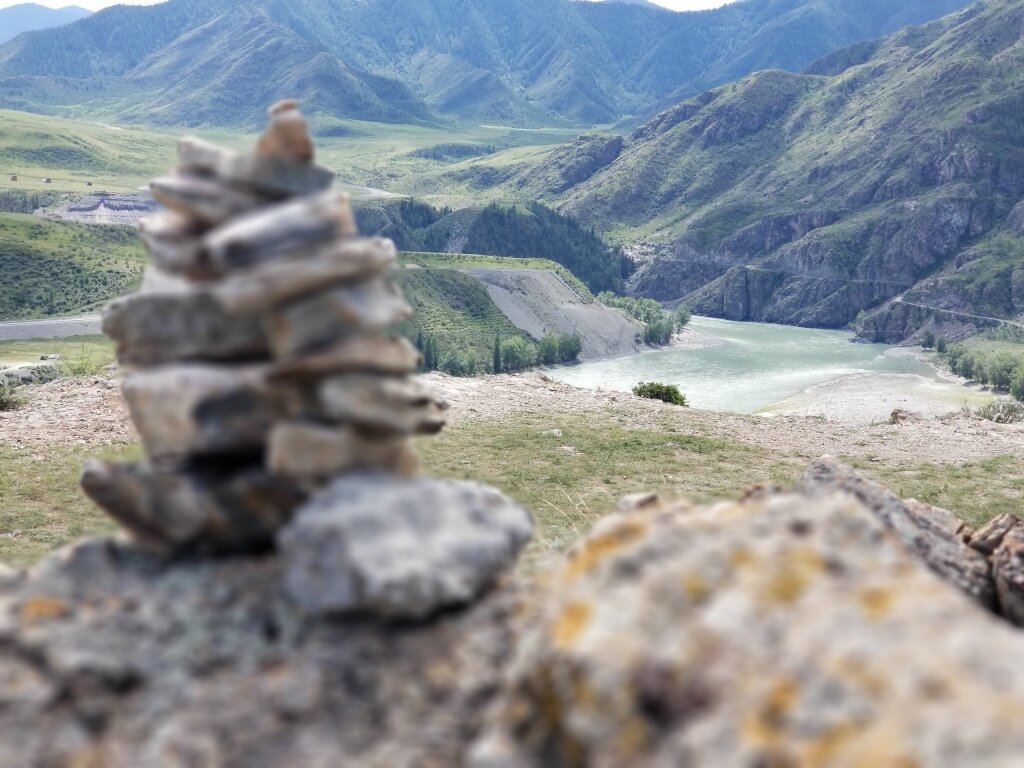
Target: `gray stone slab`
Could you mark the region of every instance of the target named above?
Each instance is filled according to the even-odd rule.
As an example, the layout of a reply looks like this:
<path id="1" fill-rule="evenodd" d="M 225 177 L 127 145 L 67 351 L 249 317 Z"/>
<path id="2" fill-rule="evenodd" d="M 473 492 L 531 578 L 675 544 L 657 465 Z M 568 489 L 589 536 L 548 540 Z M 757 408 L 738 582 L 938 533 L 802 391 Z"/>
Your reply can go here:
<path id="1" fill-rule="evenodd" d="M 341 478 L 312 498 L 278 536 L 278 546 L 283 562 L 286 592 L 304 609 L 315 614 L 368 613 L 394 619 L 423 619 L 449 607 L 467 604 L 489 587 L 501 573 L 511 566 L 532 535 L 532 520 L 529 512 L 494 489 L 478 484 L 426 478 L 383 480 L 372 475 Z"/>

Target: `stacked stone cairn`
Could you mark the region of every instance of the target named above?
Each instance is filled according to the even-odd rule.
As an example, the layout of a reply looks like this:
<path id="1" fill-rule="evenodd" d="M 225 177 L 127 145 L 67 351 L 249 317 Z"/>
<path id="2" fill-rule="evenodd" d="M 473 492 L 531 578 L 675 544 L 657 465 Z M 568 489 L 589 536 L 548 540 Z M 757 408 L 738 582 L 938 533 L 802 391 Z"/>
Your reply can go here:
<path id="1" fill-rule="evenodd" d="M 304 563 L 310 548 L 293 546 L 291 581 L 301 593 L 304 573 L 320 568 L 316 611 L 375 610 L 393 615 L 426 615 L 439 606 L 471 599 L 529 540 L 530 515 L 490 488 L 415 478 L 418 462 L 409 437 L 441 431 L 448 404 L 412 376 L 422 362 L 413 344 L 388 330 L 412 313 L 389 273 L 397 258 L 391 240 L 358 237 L 348 198 L 331 190 L 335 173 L 315 163 L 312 139 L 294 101 L 282 101 L 269 109 L 269 125 L 251 154 L 240 154 L 188 136 L 178 143 L 178 168 L 151 183 L 152 193 L 165 209 L 140 223 L 140 235 L 158 275 L 157 285 L 112 302 L 104 314 L 103 331 L 117 342 L 119 363 L 128 371 L 122 389 L 145 450 L 145 460 L 128 465 L 91 460 L 83 470 L 82 487 L 92 499 L 128 530 L 138 545 L 165 557 L 268 550 L 280 533 L 279 549 L 302 539 L 298 511 L 307 502 L 334 524 L 339 503 L 341 517 L 358 515 L 360 506 L 344 488 L 336 504 L 322 497 L 334 477 L 357 485 L 356 497 L 371 501 L 386 490 L 399 512 L 390 524 L 418 527 L 397 537 L 415 545 L 422 566 L 392 576 L 419 585 L 467 542 L 436 525 L 451 514 L 451 496 L 465 516 L 452 525 L 474 521 L 497 548 L 464 584 L 433 591 L 433 598 L 403 608 L 347 588 L 326 604 L 324 595 L 339 583 L 373 584 L 366 574 L 343 573 L 335 583 L 320 565 Z M 358 567 L 348 527 L 334 542 L 346 552 L 320 552 L 331 567 Z M 376 564 L 400 554 L 374 541 Z M 390 576 L 379 585 L 388 593 L 399 592 Z M 332 538 L 321 530 L 316 536 L 320 545 Z M 280 532 L 294 518 L 293 530 Z"/>

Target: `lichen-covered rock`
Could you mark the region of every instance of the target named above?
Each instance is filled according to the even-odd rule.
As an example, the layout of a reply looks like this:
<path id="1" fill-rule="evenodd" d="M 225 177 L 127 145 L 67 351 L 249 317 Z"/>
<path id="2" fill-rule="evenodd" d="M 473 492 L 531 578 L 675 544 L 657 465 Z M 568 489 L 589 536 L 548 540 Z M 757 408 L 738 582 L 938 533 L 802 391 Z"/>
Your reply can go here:
<path id="1" fill-rule="evenodd" d="M 780 495 L 767 492 L 744 501 L 697 510 L 657 509 L 617 514 L 602 520 L 551 578 L 535 624 L 521 640 L 508 683 L 468 761 L 475 768 L 586 766 L 928 766 L 934 768 L 1016 765 L 1024 751 L 1024 676 L 1017 661 L 1024 652 L 1024 637 L 946 583 L 917 560 L 871 510 L 849 494 Z"/>
<path id="2" fill-rule="evenodd" d="M 1019 626 L 1024 626 L 1024 521 L 1016 519 L 1000 540 L 999 546 L 992 555 L 992 563 L 1000 610 L 1003 616 Z"/>
<path id="3" fill-rule="evenodd" d="M 368 612 L 397 619 L 422 619 L 449 607 L 466 604 L 481 594 L 514 561 L 531 536 L 532 520 L 529 512 L 494 489 L 479 484 L 423 478 L 392 479 L 385 483 L 373 475 L 338 479 L 306 504 L 278 537 L 288 594 L 309 613 L 324 615 Z"/>
<path id="4" fill-rule="evenodd" d="M 826 457 L 813 463 L 800 480 L 797 488 L 809 493 L 847 492 L 859 499 L 912 551 L 939 574 L 991 610 L 996 607 L 996 594 L 989 563 L 985 556 L 965 544 L 964 540 L 971 532 L 964 522 L 948 511 L 912 500 L 904 501 L 891 491 L 865 478 L 841 463 Z"/>
<path id="5" fill-rule="evenodd" d="M 1020 519 L 1016 516 L 1004 513 L 995 517 L 976 531 L 971 534 L 967 542 L 971 547 L 985 555 L 991 555 L 999 548 L 1007 534 L 1017 525 Z"/>
<path id="6" fill-rule="evenodd" d="M 205 766 L 222 768 L 456 766 L 479 725 L 481 707 L 498 687 L 502 662 L 512 651 L 511 615 L 518 599 L 509 586 L 462 613 L 449 613 L 424 626 L 404 626 L 352 619 L 338 623 L 310 619 L 281 591 L 281 560 L 272 556 L 164 563 L 110 540 L 91 540 L 55 555 L 27 574 L 0 577 L 0 768 L 71 767 L 121 768 Z"/>

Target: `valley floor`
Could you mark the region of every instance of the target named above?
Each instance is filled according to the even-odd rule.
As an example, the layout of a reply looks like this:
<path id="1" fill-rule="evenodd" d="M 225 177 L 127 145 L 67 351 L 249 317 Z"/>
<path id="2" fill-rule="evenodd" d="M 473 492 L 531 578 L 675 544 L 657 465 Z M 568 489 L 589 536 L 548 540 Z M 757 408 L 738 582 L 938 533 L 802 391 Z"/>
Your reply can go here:
<path id="1" fill-rule="evenodd" d="M 525 566 L 537 568 L 553 553 L 565 549 L 625 494 L 653 489 L 670 498 L 685 496 L 697 501 L 734 495 L 741 488 L 760 482 L 788 483 L 813 459 L 827 454 L 844 458 L 901 494 L 954 510 L 974 525 L 1000 512 L 1022 512 L 1024 497 L 1024 425 L 1000 425 L 961 416 L 912 420 L 902 425 L 851 425 L 818 418 L 794 416 L 757 417 L 678 408 L 620 393 L 585 390 L 552 381 L 541 373 L 461 379 L 433 373 L 426 378 L 451 401 L 451 425 L 441 436 L 420 441 L 426 470 L 434 474 L 480 480 L 498 486 L 528 506 L 539 519 L 539 535 Z M 81 536 L 115 529 L 76 489 L 80 464 L 89 454 L 133 460 L 140 453 L 115 381 L 106 375 L 59 380 L 24 390 L 29 401 L 19 410 L 0 414 L 0 562 L 24 566 L 51 549 Z"/>

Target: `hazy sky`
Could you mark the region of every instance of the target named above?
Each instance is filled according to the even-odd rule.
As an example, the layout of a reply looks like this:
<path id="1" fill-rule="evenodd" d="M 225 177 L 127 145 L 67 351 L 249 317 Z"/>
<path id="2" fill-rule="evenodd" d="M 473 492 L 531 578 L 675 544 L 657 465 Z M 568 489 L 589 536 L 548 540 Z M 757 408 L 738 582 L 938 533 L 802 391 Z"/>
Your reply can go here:
<path id="1" fill-rule="evenodd" d="M 55 8 L 71 5 L 76 5 L 94 10 L 117 4 L 152 5 L 162 0 L 31 0 L 39 4 Z M 661 5 L 677 10 L 692 10 L 712 8 L 721 6 L 734 0 L 651 0 Z M 0 0 L 0 7 L 6 7 L 22 3 L 27 0 Z"/>

